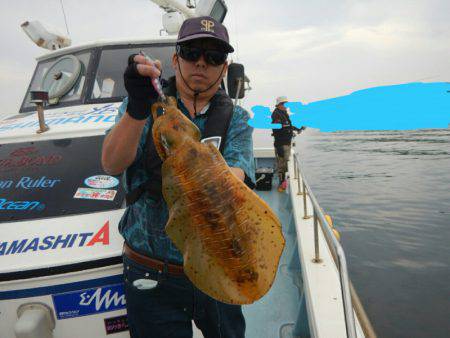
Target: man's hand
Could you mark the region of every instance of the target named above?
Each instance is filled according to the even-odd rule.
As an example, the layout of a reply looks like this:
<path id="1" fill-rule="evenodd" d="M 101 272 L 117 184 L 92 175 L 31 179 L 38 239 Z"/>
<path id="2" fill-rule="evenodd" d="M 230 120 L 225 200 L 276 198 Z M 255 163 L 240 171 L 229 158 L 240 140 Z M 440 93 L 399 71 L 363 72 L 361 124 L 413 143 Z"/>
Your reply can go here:
<path id="1" fill-rule="evenodd" d="M 151 78 L 158 78 L 161 74 L 161 64 L 158 60 L 153 62 L 149 60 L 142 55 L 138 54 L 132 54 L 128 60 L 128 65 L 124 73 L 124 84 L 128 94 L 128 98 L 127 113 L 133 118 L 137 120 L 145 120 L 150 114 L 151 110 L 151 106 L 157 99 L 158 95 L 151 82 Z"/>

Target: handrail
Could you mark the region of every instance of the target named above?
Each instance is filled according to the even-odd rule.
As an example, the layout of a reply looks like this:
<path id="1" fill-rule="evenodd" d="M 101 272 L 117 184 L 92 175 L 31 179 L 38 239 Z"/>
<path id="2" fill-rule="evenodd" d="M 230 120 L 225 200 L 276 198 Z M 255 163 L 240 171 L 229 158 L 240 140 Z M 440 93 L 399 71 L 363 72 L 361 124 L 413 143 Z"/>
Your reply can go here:
<path id="1" fill-rule="evenodd" d="M 365 337 L 370 338 L 375 338 L 377 337 L 373 327 L 367 315 L 350 279 L 350 288 L 352 303 L 362 329 L 365 335 Z"/>
<path id="2" fill-rule="evenodd" d="M 347 337 L 352 338 L 356 338 L 356 330 L 355 321 L 353 313 L 353 309 L 351 293 L 351 284 L 348 275 L 347 264 L 344 252 L 341 245 L 335 237 L 330 227 L 329 227 L 323 211 L 313 193 L 303 174 L 300 169 L 300 163 L 297 154 L 294 153 L 294 178 L 298 180 L 299 189 L 303 185 L 303 193 L 304 209 L 305 213 L 304 218 L 307 217 L 306 200 L 306 194 L 308 194 L 313 205 L 314 223 L 315 229 L 314 233 L 315 251 L 316 255 L 314 261 L 318 262 L 320 261 L 319 252 L 319 243 L 318 238 L 317 223 L 319 223 L 338 268 L 340 278 L 344 312 L 346 327 Z M 301 178 L 302 184 L 300 185 L 300 180 Z"/>

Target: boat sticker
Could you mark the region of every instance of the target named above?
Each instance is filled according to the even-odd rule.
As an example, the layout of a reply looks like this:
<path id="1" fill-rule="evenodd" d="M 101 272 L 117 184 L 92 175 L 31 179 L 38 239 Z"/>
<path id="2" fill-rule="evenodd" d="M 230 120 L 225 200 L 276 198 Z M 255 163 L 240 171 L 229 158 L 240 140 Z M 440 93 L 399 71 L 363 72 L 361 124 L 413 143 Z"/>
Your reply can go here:
<path id="1" fill-rule="evenodd" d="M 127 315 L 116 316 L 118 317 L 105 318 L 104 320 L 106 333 L 107 335 L 125 331 L 126 331 L 130 328 L 128 326 Z"/>
<path id="2" fill-rule="evenodd" d="M 40 155 L 38 154 L 15 156 L 10 155 L 10 157 L 0 158 L 0 171 L 13 171 L 18 169 L 27 168 L 38 168 L 58 164 L 63 158 L 63 156 L 55 153 L 55 154 Z"/>
<path id="3" fill-rule="evenodd" d="M 55 187 L 61 180 L 59 179 L 49 178 L 45 176 L 41 176 L 37 178 L 30 177 L 26 176 L 23 176 L 14 181 L 12 180 L 0 180 L 0 189 L 7 189 L 11 188 L 27 190 L 42 189 L 47 189 Z"/>
<path id="4" fill-rule="evenodd" d="M 52 295 L 52 297 L 57 319 L 59 320 L 84 316 L 96 314 L 100 313 L 125 309 L 126 304 L 123 283 L 87 289 Z"/>
<path id="5" fill-rule="evenodd" d="M 116 190 L 97 189 L 89 188 L 78 188 L 74 196 L 74 198 L 78 199 L 82 199 L 101 200 L 113 201 L 117 192 Z"/>
<path id="6" fill-rule="evenodd" d="M 103 106 L 81 111 L 68 111 L 58 112 L 46 111 L 46 123 L 48 126 L 61 125 L 104 125 L 109 126 L 114 124 L 117 113 L 117 107 L 113 104 L 108 104 Z M 13 130 L 28 128 L 34 128 L 39 127 L 39 123 L 33 113 L 31 116 L 27 116 L 15 119 L 4 120 L 0 121 L 0 133 Z"/>
<path id="7" fill-rule="evenodd" d="M 44 237 L 24 238 L 10 241 L 0 242 L 0 256 L 20 254 L 31 252 L 62 249 L 76 247 L 82 247 L 98 245 L 109 245 L 109 220 L 100 229 L 97 233 L 90 232 L 49 235 Z"/>
<path id="8" fill-rule="evenodd" d="M 16 201 L 8 200 L 4 198 L 0 198 L 0 211 L 3 210 L 34 210 L 41 211 L 45 209 L 45 204 L 42 203 L 38 201 Z"/>
<path id="9" fill-rule="evenodd" d="M 97 188 L 106 189 L 115 187 L 119 184 L 119 180 L 116 178 L 112 176 L 106 175 L 95 175 L 85 179 L 84 183 L 89 187 L 93 188 Z"/>

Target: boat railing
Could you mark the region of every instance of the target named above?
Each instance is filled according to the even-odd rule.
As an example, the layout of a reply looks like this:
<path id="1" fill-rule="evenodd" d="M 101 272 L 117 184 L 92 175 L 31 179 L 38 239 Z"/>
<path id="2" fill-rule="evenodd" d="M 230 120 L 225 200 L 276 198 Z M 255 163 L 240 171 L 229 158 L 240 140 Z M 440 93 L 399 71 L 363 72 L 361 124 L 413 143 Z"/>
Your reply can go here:
<path id="1" fill-rule="evenodd" d="M 323 233 L 333 258 L 338 269 L 340 280 L 347 336 L 350 338 L 357 337 L 354 314 L 354 310 L 357 315 L 362 329 L 366 337 L 377 337 L 370 322 L 355 291 L 348 275 L 347 263 L 344 251 L 329 225 L 324 213 L 303 174 L 300 168 L 300 163 L 298 155 L 293 153 L 294 175 L 294 179 L 297 180 L 298 188 L 298 195 L 303 195 L 304 220 L 313 217 L 314 231 L 314 242 L 315 256 L 312 262 L 321 263 L 319 241 L 319 225 Z M 308 214 L 307 205 L 307 196 L 309 196 L 311 203 L 313 207 L 312 214 Z"/>

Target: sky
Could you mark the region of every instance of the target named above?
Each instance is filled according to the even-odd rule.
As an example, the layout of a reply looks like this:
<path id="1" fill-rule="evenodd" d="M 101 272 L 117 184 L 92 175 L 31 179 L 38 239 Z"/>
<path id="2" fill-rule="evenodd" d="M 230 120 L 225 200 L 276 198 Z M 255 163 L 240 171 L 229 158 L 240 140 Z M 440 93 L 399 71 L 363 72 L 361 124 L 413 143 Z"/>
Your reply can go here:
<path id="1" fill-rule="evenodd" d="M 312 102 L 349 94 L 366 88 L 421 81 L 428 82 L 450 81 L 450 0 L 357 0 L 281 0 L 277 1 L 259 0 L 227 0 L 229 11 L 224 23 L 229 29 L 231 42 L 236 51 L 232 56 L 232 60 L 243 63 L 252 88 L 243 101 L 243 106 L 249 110 L 256 105 L 269 106 L 272 110 L 276 96 L 286 95 L 290 101 Z M 35 57 L 45 54 L 45 50 L 34 45 L 19 27 L 25 20 L 39 20 L 66 32 L 60 0 L 18 0 L 12 1 L 0 0 L 0 34 L 2 46 L 0 56 L 0 116 L 16 114 L 18 110 L 36 64 Z M 162 11 L 151 0 L 63 0 L 72 45 L 80 44 L 101 39 L 158 37 L 161 27 Z"/>

